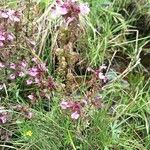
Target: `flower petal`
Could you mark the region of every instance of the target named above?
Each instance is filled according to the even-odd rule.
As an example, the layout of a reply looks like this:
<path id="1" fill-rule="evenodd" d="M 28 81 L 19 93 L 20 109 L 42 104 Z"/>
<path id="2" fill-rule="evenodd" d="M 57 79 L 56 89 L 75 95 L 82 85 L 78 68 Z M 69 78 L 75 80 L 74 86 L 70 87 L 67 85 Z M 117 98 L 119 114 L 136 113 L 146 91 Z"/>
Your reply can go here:
<path id="1" fill-rule="evenodd" d="M 80 116 L 78 112 L 77 111 L 71 114 L 71 118 L 77 120 L 79 117 Z"/>

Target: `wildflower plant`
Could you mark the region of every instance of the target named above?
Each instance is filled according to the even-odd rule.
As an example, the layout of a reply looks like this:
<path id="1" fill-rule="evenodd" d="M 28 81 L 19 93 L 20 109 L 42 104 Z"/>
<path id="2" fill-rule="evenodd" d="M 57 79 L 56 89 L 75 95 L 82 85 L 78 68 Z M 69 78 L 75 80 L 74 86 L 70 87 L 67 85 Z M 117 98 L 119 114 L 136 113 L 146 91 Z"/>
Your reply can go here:
<path id="1" fill-rule="evenodd" d="M 149 127 L 148 123 L 149 109 L 149 79 L 145 82 L 142 72 L 137 73 L 134 69 L 140 63 L 139 59 L 141 51 L 149 44 L 148 38 L 138 39 L 138 31 L 137 33 L 136 40 L 128 41 L 130 35 L 126 35 L 129 25 L 132 20 L 126 21 L 123 15 L 124 11 L 128 16 L 128 11 L 121 9 L 119 13 L 121 0 L 111 2 L 108 0 L 104 1 L 90 0 L 84 2 L 77 0 L 70 0 L 38 1 L 34 0 L 20 1 L 15 0 L 11 2 L 11 7 L 17 6 L 18 8 L 9 8 L 9 4 L 0 9 L 0 149 L 26 149 L 92 149 L 149 149 Z M 131 64 L 127 69 L 121 66 L 126 66 L 120 57 L 125 57 L 126 62 L 131 59 Z M 135 74 L 132 76 L 126 76 L 131 70 Z M 139 62 L 134 65 L 135 60 Z M 107 3 L 102 5 L 103 1 Z M 132 50 L 132 56 L 129 54 Z M 128 55 L 121 55 L 125 53 Z"/>
<path id="2" fill-rule="evenodd" d="M 1 9 L 0 12 L 0 45 L 1 49 L 6 47 L 10 47 L 8 46 L 14 44 L 13 42 L 17 39 L 16 38 L 14 34 L 18 27 L 21 20 L 22 13 L 19 11 L 14 10 L 10 9 Z"/>

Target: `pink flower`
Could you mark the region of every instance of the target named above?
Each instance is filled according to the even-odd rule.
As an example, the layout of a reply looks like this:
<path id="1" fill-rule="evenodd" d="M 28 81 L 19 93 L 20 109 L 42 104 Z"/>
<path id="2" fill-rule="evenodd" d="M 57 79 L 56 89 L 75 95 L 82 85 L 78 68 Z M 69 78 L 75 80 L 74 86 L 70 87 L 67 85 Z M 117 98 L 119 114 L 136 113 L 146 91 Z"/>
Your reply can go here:
<path id="1" fill-rule="evenodd" d="M 34 77 L 39 73 L 32 71 L 31 71 L 30 70 L 29 75 Z"/>
<path id="2" fill-rule="evenodd" d="M 26 81 L 27 85 L 31 85 L 33 82 L 33 81 L 29 79 Z"/>
<path id="3" fill-rule="evenodd" d="M 96 72 L 90 67 L 88 67 L 87 70 L 89 72 L 94 72 L 92 73 Z"/>
<path id="4" fill-rule="evenodd" d="M 38 83 L 36 84 L 40 83 L 40 80 L 38 78 L 35 78 L 35 83 Z"/>
<path id="5" fill-rule="evenodd" d="M 13 16 L 13 21 L 16 22 L 20 22 L 20 18 L 16 16 Z"/>
<path id="6" fill-rule="evenodd" d="M 2 115 L 1 117 L 0 115 L 0 123 L 4 124 L 5 123 L 7 122 L 7 118 L 6 115 Z"/>
<path id="7" fill-rule="evenodd" d="M 98 75 L 99 79 L 101 79 L 105 84 L 108 80 L 108 78 L 104 75 L 103 74 L 101 71 Z"/>
<path id="8" fill-rule="evenodd" d="M 100 80 L 101 78 L 101 80 L 105 79 L 105 77 L 102 72 L 99 72 L 98 76 Z"/>
<path id="9" fill-rule="evenodd" d="M 10 17 L 16 12 L 14 10 L 8 9 L 7 12 L 8 16 Z"/>
<path id="10" fill-rule="evenodd" d="M 76 111 L 77 112 L 74 112 L 71 114 L 71 118 L 77 120 L 79 118 L 80 114 Z"/>
<path id="11" fill-rule="evenodd" d="M 56 6 L 56 8 L 52 9 L 51 13 L 51 17 L 54 18 L 59 17 L 59 16 L 67 14 L 68 12 L 67 8 L 66 8 L 63 6 Z"/>
<path id="12" fill-rule="evenodd" d="M 35 98 L 34 94 L 31 94 L 27 96 L 30 100 L 34 100 Z"/>
<path id="13" fill-rule="evenodd" d="M 0 68 L 4 68 L 5 66 L 1 61 L 0 64 Z"/>
<path id="14" fill-rule="evenodd" d="M 27 117 L 28 119 L 32 119 L 33 115 L 33 113 L 32 112 L 28 112 Z"/>
<path id="15" fill-rule="evenodd" d="M 17 77 L 13 74 L 12 74 L 9 76 L 11 80 L 13 80 Z"/>
<path id="16" fill-rule="evenodd" d="M 0 17 L 6 19 L 10 19 L 10 21 L 17 22 L 21 21 L 20 20 L 20 16 L 22 15 L 19 11 L 15 11 L 10 9 L 5 9 L 7 10 L 0 11 Z"/>
<path id="17" fill-rule="evenodd" d="M 9 41 L 13 41 L 14 39 L 14 35 L 12 33 L 8 33 L 7 38 Z"/>
<path id="18" fill-rule="evenodd" d="M 89 14 L 90 10 L 90 8 L 89 8 L 87 3 L 83 4 L 80 4 L 80 12 L 82 15 L 86 15 Z"/>
<path id="19" fill-rule="evenodd" d="M 20 22 L 20 18 L 22 14 L 20 13 L 22 12 L 12 10 L 8 10 L 9 18 L 11 21 L 16 22 Z"/>
<path id="20" fill-rule="evenodd" d="M 60 103 L 60 107 L 65 110 L 66 109 L 70 107 L 69 103 L 65 101 L 63 101 Z"/>
<path id="21" fill-rule="evenodd" d="M 38 69 L 36 67 L 32 67 L 34 68 L 29 69 L 28 74 L 33 77 L 37 76 L 38 74 Z"/>
<path id="22" fill-rule="evenodd" d="M 108 79 L 105 75 L 105 78 L 103 80 L 104 83 L 108 82 Z"/>
<path id="23" fill-rule="evenodd" d="M 88 103 L 86 99 L 84 99 L 81 101 L 81 105 L 87 105 Z"/>
<path id="24" fill-rule="evenodd" d="M 25 75 L 25 73 L 23 72 L 19 72 L 19 76 L 18 74 L 19 77 L 24 77 Z"/>
<path id="25" fill-rule="evenodd" d="M 3 42 L 0 41 L 0 47 L 3 47 L 4 46 Z"/>
<path id="26" fill-rule="evenodd" d="M 37 58 L 35 57 L 31 59 L 33 60 L 32 61 L 36 63 L 37 63 Z"/>
<path id="27" fill-rule="evenodd" d="M 56 7 L 56 12 L 57 10 L 58 14 L 63 15 L 67 14 L 68 12 L 67 8 L 64 6 L 60 6 Z"/>
<path id="28" fill-rule="evenodd" d="M 16 69 L 16 64 L 12 63 L 10 65 L 11 70 L 12 69 Z"/>
<path id="29" fill-rule="evenodd" d="M 5 37 L 4 36 L 0 34 L 0 41 L 5 41 Z"/>
<path id="30" fill-rule="evenodd" d="M 23 66 L 23 70 L 27 65 L 27 64 L 25 60 L 23 60 L 20 65 L 21 65 L 22 68 Z"/>
<path id="31" fill-rule="evenodd" d="M 8 12 L 3 12 L 5 11 L 1 12 L 0 14 L 2 18 L 6 19 L 10 16 L 6 13 Z"/>
<path id="32" fill-rule="evenodd" d="M 74 113 L 75 111 L 80 112 L 81 108 L 81 106 L 80 102 L 75 102 L 71 105 L 71 109 Z"/>

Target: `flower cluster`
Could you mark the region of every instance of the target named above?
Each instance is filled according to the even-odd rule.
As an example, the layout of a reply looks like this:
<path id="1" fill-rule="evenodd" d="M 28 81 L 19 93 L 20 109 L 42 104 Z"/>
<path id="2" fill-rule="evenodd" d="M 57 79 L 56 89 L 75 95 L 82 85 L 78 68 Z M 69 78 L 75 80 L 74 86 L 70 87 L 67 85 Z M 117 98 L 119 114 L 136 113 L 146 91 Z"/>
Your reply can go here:
<path id="1" fill-rule="evenodd" d="M 22 14 L 21 13 L 20 11 L 17 11 L 9 9 L 4 9 L 6 10 L 0 10 L 0 19 L 4 19 L 9 22 L 16 22 L 14 23 L 19 22 L 20 22 L 20 18 Z"/>
<path id="2" fill-rule="evenodd" d="M 9 29 L 11 25 L 12 27 L 14 22 L 16 25 L 19 21 L 20 23 L 21 13 L 21 12 L 9 9 L 4 9 L 6 10 L 0 10 L 0 46 L 1 48 L 11 44 L 15 37 L 12 32 L 9 32 Z"/>
<path id="3" fill-rule="evenodd" d="M 69 109 L 69 111 L 70 109 L 72 114 L 71 115 L 72 120 L 73 119 L 78 119 L 81 113 L 81 109 L 86 103 L 77 102 L 69 101 L 62 101 L 60 105 L 63 110 Z"/>
<path id="4" fill-rule="evenodd" d="M 102 105 L 100 98 L 101 100 L 101 98 L 97 96 L 98 97 L 87 97 L 80 101 L 72 101 L 74 100 L 68 101 L 70 100 L 66 101 L 63 100 L 60 104 L 61 109 L 66 110 L 70 110 L 71 114 L 71 118 L 75 120 L 77 120 L 81 115 L 84 116 L 86 108 L 89 108 L 87 109 L 89 112 L 90 108 L 95 109 L 93 108 L 98 108 L 98 109 L 103 107 L 103 103 Z"/>
<path id="5" fill-rule="evenodd" d="M 15 36 L 11 33 L 5 30 L 5 28 L 1 27 L 0 28 L 0 47 L 5 47 L 3 46 L 8 45 L 14 40 Z"/>
<path id="6" fill-rule="evenodd" d="M 108 79 L 106 75 L 105 76 L 104 72 L 107 68 L 107 66 L 103 65 L 99 67 L 100 68 L 95 70 L 89 67 L 88 69 L 87 67 L 87 71 L 91 72 L 95 75 L 96 79 L 100 80 L 104 83 L 107 83 Z"/>
<path id="7" fill-rule="evenodd" d="M 80 3 L 76 1 L 78 0 L 66 0 L 64 1 L 60 0 L 56 0 L 56 4 L 52 7 L 52 9 L 51 13 L 52 17 L 57 17 L 62 16 L 68 19 L 74 20 L 72 19 L 80 14 L 85 15 L 87 15 L 90 11 L 90 10 L 87 3 L 78 4 Z"/>
<path id="8" fill-rule="evenodd" d="M 29 63 L 24 59 L 25 60 L 21 60 L 16 63 L 5 64 L 1 62 L 0 63 L 0 69 L 5 68 L 9 69 L 9 79 L 13 81 L 13 80 L 21 78 L 23 78 L 25 81 L 26 86 L 36 87 L 36 88 L 40 90 L 40 96 L 46 98 L 50 97 L 48 93 L 55 89 L 55 84 L 52 77 L 48 75 L 48 70 L 45 64 L 40 62 L 39 62 L 37 58 L 32 58 L 32 60 L 31 64 Z M 33 102 L 36 98 L 36 96 L 34 92 L 31 92 L 27 97 Z"/>
<path id="9" fill-rule="evenodd" d="M 50 92 L 55 89 L 55 84 L 52 77 L 48 75 L 47 70 L 48 72 L 48 70 L 45 64 L 43 63 L 38 62 L 36 58 L 31 59 L 34 61 L 36 65 L 33 66 L 28 68 L 27 70 L 27 74 L 28 78 L 26 81 L 26 83 L 28 86 L 32 86 L 33 85 L 39 88 L 40 92 L 40 96 L 44 98 L 48 98 L 49 100 L 49 92 Z M 32 93 L 31 93 L 27 96 L 33 103 L 36 99 L 36 95 L 33 91 Z"/>

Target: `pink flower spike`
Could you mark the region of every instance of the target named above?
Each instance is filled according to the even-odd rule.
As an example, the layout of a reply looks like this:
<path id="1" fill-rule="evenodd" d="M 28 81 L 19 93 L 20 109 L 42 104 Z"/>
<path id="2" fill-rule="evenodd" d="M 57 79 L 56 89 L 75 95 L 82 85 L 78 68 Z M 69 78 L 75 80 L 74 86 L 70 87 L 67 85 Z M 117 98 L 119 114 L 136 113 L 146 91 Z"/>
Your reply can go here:
<path id="1" fill-rule="evenodd" d="M 12 69 L 16 69 L 16 64 L 12 63 L 10 65 L 11 70 Z"/>
<path id="2" fill-rule="evenodd" d="M 69 108 L 69 106 L 68 102 L 64 101 L 63 100 L 60 104 L 60 107 L 64 110 L 68 108 Z"/>
<path id="3" fill-rule="evenodd" d="M 71 118 L 77 120 L 79 117 L 80 116 L 78 112 L 77 111 L 71 114 Z"/>
<path id="4" fill-rule="evenodd" d="M 12 74 L 9 76 L 11 80 L 13 80 L 17 77 L 13 74 Z"/>
<path id="5" fill-rule="evenodd" d="M 90 8 L 89 8 L 87 3 L 83 4 L 80 4 L 80 11 L 82 15 L 88 15 L 90 11 Z"/>
<path id="6" fill-rule="evenodd" d="M 5 66 L 1 61 L 0 64 L 0 68 L 4 68 Z"/>
<path id="7" fill-rule="evenodd" d="M 29 79 L 26 81 L 27 85 L 31 85 L 33 82 L 33 81 Z"/>

